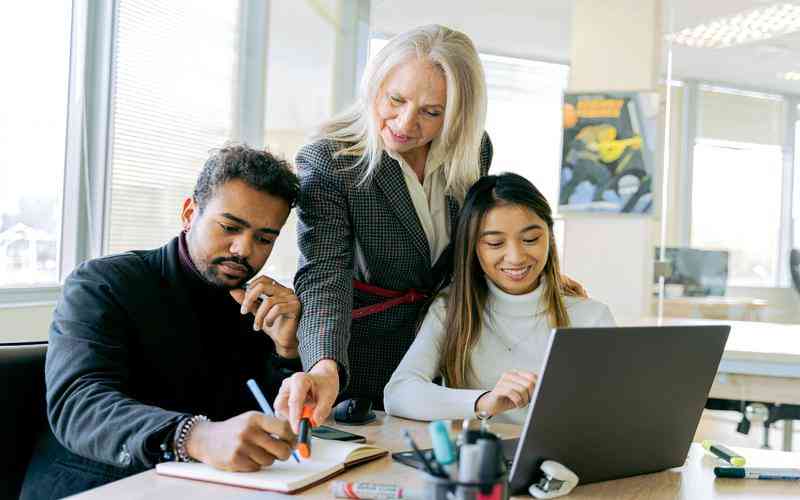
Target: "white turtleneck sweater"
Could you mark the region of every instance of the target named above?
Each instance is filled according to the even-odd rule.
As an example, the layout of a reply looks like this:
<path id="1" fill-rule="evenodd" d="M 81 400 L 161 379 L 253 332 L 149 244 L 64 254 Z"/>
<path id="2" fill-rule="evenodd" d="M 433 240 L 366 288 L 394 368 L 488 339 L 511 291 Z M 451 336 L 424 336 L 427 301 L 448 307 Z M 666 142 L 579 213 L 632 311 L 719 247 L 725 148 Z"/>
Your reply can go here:
<path id="1" fill-rule="evenodd" d="M 489 291 L 480 337 L 470 357 L 474 375 L 468 378 L 468 389 L 446 388 L 433 383 L 433 379 L 440 375 L 439 365 L 445 333 L 446 301 L 444 297 L 437 298 L 431 306 L 415 340 L 392 376 L 384 391 L 384 404 L 386 412 L 392 415 L 421 420 L 474 418 L 474 406 L 477 398 L 494 387 L 504 372 L 512 370 L 522 370 L 540 374 L 551 330 L 541 300 L 544 285 L 527 294 L 513 295 L 504 292 L 487 279 Z M 594 300 L 564 297 L 572 327 L 615 326 L 615 321 L 608 307 Z M 527 413 L 527 408 L 520 408 L 495 416 L 496 421 L 523 424 Z"/>

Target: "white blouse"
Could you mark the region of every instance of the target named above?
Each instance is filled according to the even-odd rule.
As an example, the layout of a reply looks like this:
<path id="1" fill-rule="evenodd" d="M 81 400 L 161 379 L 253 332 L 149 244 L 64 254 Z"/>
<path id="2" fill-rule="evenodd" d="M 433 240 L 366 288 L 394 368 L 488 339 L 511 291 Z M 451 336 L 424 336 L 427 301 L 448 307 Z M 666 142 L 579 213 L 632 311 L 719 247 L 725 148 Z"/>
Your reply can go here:
<path id="1" fill-rule="evenodd" d="M 443 174 L 443 152 L 438 138 L 433 140 L 427 156 L 424 175 L 422 184 L 418 179 L 417 175 L 403 157 L 398 154 L 386 151 L 389 156 L 397 161 L 400 165 L 409 194 L 421 225 L 428 241 L 431 252 L 431 266 L 435 263 L 450 241 L 450 231 L 447 205 L 445 195 L 445 189 L 446 181 Z"/>

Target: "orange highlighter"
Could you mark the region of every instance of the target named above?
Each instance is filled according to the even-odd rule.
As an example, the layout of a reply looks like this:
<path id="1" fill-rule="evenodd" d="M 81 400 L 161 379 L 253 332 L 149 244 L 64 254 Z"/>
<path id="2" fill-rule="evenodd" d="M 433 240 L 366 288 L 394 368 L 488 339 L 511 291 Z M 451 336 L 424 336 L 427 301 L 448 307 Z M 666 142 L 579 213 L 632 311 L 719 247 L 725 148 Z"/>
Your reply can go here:
<path id="1" fill-rule="evenodd" d="M 299 425 L 299 429 L 297 449 L 302 458 L 307 459 L 311 457 L 311 429 L 317 426 L 313 419 L 313 406 L 305 405 L 303 409 L 302 416 Z"/>

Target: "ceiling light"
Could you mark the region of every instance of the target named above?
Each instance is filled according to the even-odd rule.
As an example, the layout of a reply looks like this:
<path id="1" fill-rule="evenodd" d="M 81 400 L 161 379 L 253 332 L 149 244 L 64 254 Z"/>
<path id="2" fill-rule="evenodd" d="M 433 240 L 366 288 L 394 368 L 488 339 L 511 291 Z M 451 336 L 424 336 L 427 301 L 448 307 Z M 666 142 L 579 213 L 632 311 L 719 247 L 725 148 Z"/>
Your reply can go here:
<path id="1" fill-rule="evenodd" d="M 800 5 L 786 3 L 771 5 L 712 20 L 708 23 L 684 29 L 678 32 L 667 35 L 667 40 L 680 45 L 702 48 L 722 48 L 764 40 L 794 32 L 800 30 Z"/>
<path id="2" fill-rule="evenodd" d="M 800 72 L 791 71 L 783 73 L 779 73 L 778 76 L 779 78 L 792 81 L 796 81 L 800 80 Z"/>

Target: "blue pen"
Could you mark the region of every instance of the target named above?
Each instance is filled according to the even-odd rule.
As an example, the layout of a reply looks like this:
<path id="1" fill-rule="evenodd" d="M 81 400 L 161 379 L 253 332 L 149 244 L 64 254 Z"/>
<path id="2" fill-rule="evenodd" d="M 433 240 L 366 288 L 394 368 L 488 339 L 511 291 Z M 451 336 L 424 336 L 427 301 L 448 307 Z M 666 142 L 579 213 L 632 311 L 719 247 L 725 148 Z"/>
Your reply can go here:
<path id="1" fill-rule="evenodd" d="M 254 379 L 250 379 L 245 383 L 257 401 L 263 413 L 269 416 L 273 417 L 275 416 L 274 412 Z M 292 453 L 293 458 L 299 463 L 300 461 L 295 450 Z"/>
<path id="2" fill-rule="evenodd" d="M 450 473 L 452 473 L 452 466 L 457 460 L 456 450 L 449 433 L 447 421 L 434 421 L 429 424 L 429 430 L 431 438 L 434 455 L 438 464 L 445 468 Z"/>

